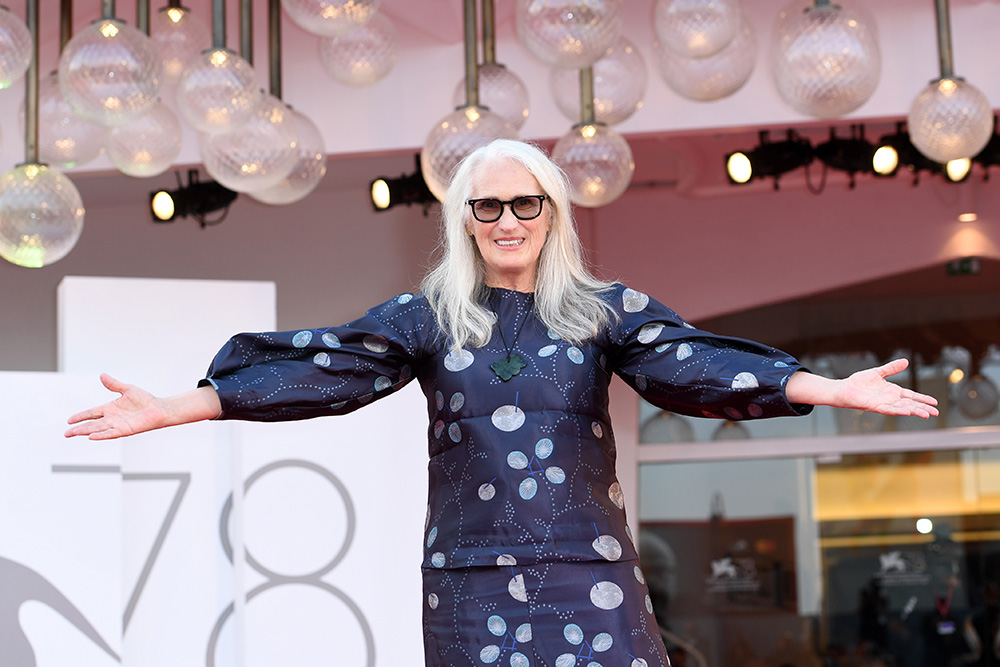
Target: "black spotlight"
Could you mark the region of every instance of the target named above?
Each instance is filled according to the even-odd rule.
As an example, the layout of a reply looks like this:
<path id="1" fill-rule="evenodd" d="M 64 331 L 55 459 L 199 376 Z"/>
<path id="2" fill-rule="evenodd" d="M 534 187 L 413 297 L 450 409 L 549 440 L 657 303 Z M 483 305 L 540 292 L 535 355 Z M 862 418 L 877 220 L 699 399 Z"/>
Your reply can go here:
<path id="1" fill-rule="evenodd" d="M 381 177 L 372 181 L 370 185 L 371 202 L 375 211 L 384 211 L 398 205 L 411 205 L 416 204 L 423 205 L 425 216 L 430 205 L 438 201 L 434 195 L 427 186 L 422 173 L 419 153 L 415 157 L 416 169 L 414 173 L 409 175 L 402 175 L 397 178 Z"/>
<path id="2" fill-rule="evenodd" d="M 778 180 L 780 176 L 795 169 L 809 165 L 814 160 L 814 152 L 810 143 L 793 130 L 788 130 L 785 141 L 770 142 L 768 131 L 760 131 L 760 145 L 749 152 L 737 151 L 726 156 L 727 175 L 731 183 L 738 184 L 746 183 L 755 178 L 773 177 L 774 187 L 778 190 Z"/>
<path id="3" fill-rule="evenodd" d="M 860 125 L 852 125 L 850 137 L 838 137 L 834 128 L 830 129 L 830 137 L 826 142 L 819 144 L 815 147 L 815 155 L 823 164 L 830 168 L 846 172 L 849 178 L 849 188 L 854 189 L 856 184 L 855 177 L 857 173 L 866 173 L 874 171 L 873 162 L 876 147 L 865 138 L 864 127 Z"/>
<path id="4" fill-rule="evenodd" d="M 226 217 L 230 204 L 238 197 L 237 193 L 214 181 L 200 182 L 197 169 L 188 170 L 188 182 L 186 186 L 182 184 L 180 173 L 177 174 L 178 186 L 176 190 L 159 190 L 150 193 L 150 205 L 153 222 L 170 222 L 179 217 L 194 217 L 203 227 L 220 223 Z M 206 219 L 205 215 L 221 210 L 223 214 L 211 220 Z"/>
<path id="5" fill-rule="evenodd" d="M 873 173 L 877 176 L 894 176 L 900 167 L 904 167 L 912 173 L 914 185 L 919 181 L 919 172 L 924 170 L 934 173 L 940 172 L 942 168 L 940 164 L 931 160 L 922 154 L 911 142 L 909 133 L 904 130 L 904 122 L 896 122 L 896 133 L 883 136 L 879 141 L 873 156 Z"/>

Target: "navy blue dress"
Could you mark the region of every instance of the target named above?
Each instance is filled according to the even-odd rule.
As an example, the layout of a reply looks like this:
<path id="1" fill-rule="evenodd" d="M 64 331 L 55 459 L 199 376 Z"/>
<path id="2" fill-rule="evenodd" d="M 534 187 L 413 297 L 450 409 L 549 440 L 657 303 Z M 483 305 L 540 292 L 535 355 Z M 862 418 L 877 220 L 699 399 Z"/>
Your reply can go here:
<path id="1" fill-rule="evenodd" d="M 485 347 L 451 353 L 423 296 L 404 294 L 370 310 L 365 316 L 344 326 L 313 330 L 237 335 L 215 356 L 207 380 L 218 390 L 225 418 L 277 421 L 346 413 L 392 393 L 416 377 L 426 397 L 429 417 L 429 490 L 423 561 L 425 659 L 427 667 L 462 667 L 493 664 L 514 667 L 664 667 L 668 663 L 625 516 L 622 491 L 615 474 L 615 449 L 608 408 L 608 386 L 614 372 L 653 404 L 682 414 L 737 419 L 803 414 L 810 408 L 787 403 L 783 384 L 801 366 L 792 358 L 768 346 L 695 330 L 671 310 L 638 292 L 617 284 L 606 296 L 620 317 L 589 343 L 577 347 L 559 338 L 532 315 L 532 295 L 499 289 L 490 291 L 506 343 L 497 332 Z M 506 383 L 489 367 L 512 345 L 528 364 Z"/>

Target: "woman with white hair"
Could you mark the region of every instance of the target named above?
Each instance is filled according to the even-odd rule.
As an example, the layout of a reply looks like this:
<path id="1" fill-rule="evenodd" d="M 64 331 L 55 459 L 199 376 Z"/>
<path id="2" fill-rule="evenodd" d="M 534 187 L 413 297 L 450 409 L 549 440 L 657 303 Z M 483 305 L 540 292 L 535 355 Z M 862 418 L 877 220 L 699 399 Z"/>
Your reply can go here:
<path id="1" fill-rule="evenodd" d="M 700 332 L 644 293 L 595 279 L 585 267 L 570 208 L 568 181 L 562 171 L 532 144 L 499 139 L 467 156 L 455 173 L 443 207 L 444 228 L 441 258 L 424 280 L 421 293 L 399 295 L 343 327 L 234 336 L 218 354 L 198 390 L 162 399 L 103 375 L 105 386 L 123 395 L 114 401 L 71 417 L 67 435 L 106 439 L 203 419 L 291 420 L 350 412 L 418 378 L 428 402 L 430 484 L 423 567 L 425 660 L 428 666 L 484 664 L 569 667 L 584 659 L 590 664 L 660 667 L 668 664 L 625 517 L 608 409 L 608 384 L 615 373 L 653 404 L 675 412 L 735 420 L 804 414 L 818 404 L 925 417 L 936 415 L 935 400 L 885 381 L 907 365 L 903 359 L 837 381 L 810 375 L 792 357 L 759 343 Z"/>

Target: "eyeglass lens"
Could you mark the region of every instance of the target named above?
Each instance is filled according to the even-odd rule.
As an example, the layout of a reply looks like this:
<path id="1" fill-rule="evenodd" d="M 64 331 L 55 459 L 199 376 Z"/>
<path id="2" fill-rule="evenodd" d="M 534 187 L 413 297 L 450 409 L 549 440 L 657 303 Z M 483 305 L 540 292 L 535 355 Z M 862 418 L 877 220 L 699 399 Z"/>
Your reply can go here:
<path id="1" fill-rule="evenodd" d="M 525 196 L 508 201 L 490 198 L 472 201 L 473 212 L 476 219 L 481 222 L 494 222 L 502 216 L 505 205 L 509 204 L 515 217 L 522 220 L 537 218 L 541 211 L 543 196 Z"/>

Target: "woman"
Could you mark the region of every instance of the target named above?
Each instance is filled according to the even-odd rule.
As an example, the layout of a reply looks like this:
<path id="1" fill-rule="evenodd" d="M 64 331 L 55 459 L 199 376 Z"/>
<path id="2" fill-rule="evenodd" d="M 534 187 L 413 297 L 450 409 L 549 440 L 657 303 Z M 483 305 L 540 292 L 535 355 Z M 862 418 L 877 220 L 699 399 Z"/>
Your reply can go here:
<path id="1" fill-rule="evenodd" d="M 430 488 L 423 567 L 425 660 L 428 666 L 484 664 L 569 666 L 584 663 L 644 667 L 668 665 L 626 522 L 608 413 L 608 385 L 615 372 L 650 401 L 675 412 L 738 419 L 803 414 L 820 404 L 926 417 L 936 414 L 935 400 L 885 381 L 906 367 L 904 359 L 836 381 L 808 374 L 794 359 L 765 345 L 701 332 L 641 292 L 596 280 L 586 269 L 571 215 L 567 178 L 539 149 L 524 143 L 500 139 L 472 153 L 458 168 L 444 203 L 443 256 L 424 281 L 421 295 L 399 295 L 349 325 L 326 329 L 236 336 L 219 352 L 200 388 L 165 400 L 102 375 L 106 387 L 123 395 L 109 404 L 73 416 L 68 434 L 104 439 L 210 418 L 286 420 L 345 413 L 392 392 L 416 376 L 429 402 Z"/>

